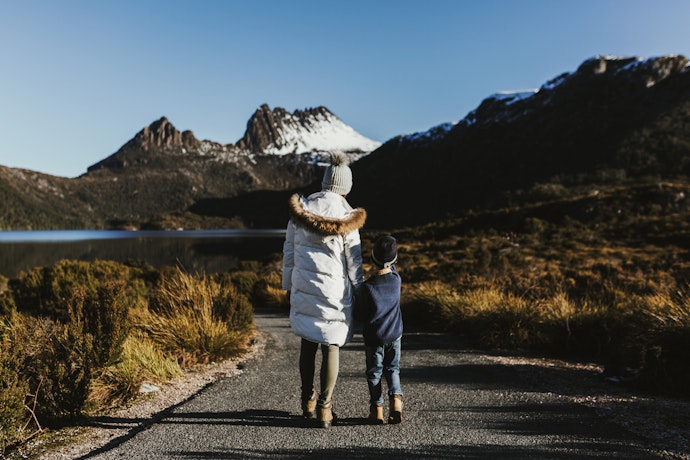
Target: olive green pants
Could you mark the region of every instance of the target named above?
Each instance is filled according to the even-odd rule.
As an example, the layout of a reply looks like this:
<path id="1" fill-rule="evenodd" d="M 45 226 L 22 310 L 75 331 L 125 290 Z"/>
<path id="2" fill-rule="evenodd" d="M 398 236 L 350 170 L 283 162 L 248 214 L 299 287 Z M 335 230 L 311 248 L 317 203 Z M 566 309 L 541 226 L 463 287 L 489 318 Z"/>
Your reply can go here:
<path id="1" fill-rule="evenodd" d="M 337 380 L 339 368 L 339 347 L 336 345 L 320 345 L 322 353 L 322 357 L 320 373 L 320 386 L 319 405 L 328 406 L 332 402 L 333 391 Z M 316 360 L 316 354 L 319 344 L 302 339 L 300 352 L 299 365 L 301 380 L 301 395 L 303 400 L 308 400 L 312 395 L 314 388 L 314 380 Z"/>

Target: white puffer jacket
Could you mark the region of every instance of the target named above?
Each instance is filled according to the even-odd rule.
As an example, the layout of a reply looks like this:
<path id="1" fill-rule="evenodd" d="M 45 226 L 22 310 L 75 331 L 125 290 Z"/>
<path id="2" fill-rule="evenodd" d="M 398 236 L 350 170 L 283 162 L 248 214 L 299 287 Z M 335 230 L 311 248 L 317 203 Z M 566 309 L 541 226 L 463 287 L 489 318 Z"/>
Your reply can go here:
<path id="1" fill-rule="evenodd" d="M 295 334 L 310 341 L 322 344 L 342 346 L 351 339 L 354 289 L 363 282 L 362 255 L 359 231 L 366 219 L 366 212 L 362 209 L 353 209 L 344 197 L 329 191 L 321 191 L 304 198 L 294 194 L 290 200 L 290 218 L 283 249 L 283 269 L 282 288 L 291 291 L 290 323 Z"/>

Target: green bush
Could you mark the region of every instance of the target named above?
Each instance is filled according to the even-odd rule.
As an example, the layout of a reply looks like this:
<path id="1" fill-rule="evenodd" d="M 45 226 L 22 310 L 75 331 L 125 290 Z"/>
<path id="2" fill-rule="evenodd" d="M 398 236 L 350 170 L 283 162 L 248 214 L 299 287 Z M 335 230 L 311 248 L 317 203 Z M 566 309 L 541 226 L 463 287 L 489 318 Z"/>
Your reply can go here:
<path id="1" fill-rule="evenodd" d="M 83 334 L 83 326 L 75 322 L 64 325 L 58 323 L 47 345 L 39 356 L 39 360 L 36 364 L 34 380 L 41 391 L 38 392 L 39 414 L 40 419 L 51 420 L 76 417 L 82 414 L 85 408 L 94 371 L 94 348 L 91 336 Z"/>
<path id="2" fill-rule="evenodd" d="M 120 283 L 106 283 L 90 295 L 77 287 L 70 297 L 64 299 L 67 318 L 65 323 L 44 317 L 34 317 L 24 314 L 14 315 L 12 346 L 21 357 L 18 372 L 26 377 L 31 391 L 36 395 L 37 407 L 36 413 L 40 420 L 52 420 L 81 415 L 87 407 L 91 383 L 97 370 L 118 361 L 122 352 L 122 347 L 128 333 L 127 318 L 129 310 L 129 299 L 125 293 L 124 284 Z"/>
<path id="3" fill-rule="evenodd" d="M 85 296 L 93 298 L 97 297 L 99 289 L 108 282 L 125 282 L 125 289 L 128 296 L 137 299 L 144 298 L 147 290 L 145 279 L 148 274 L 145 268 L 137 267 L 132 267 L 112 261 L 97 261 L 91 262 L 63 260 L 51 267 L 38 267 L 22 273 L 15 279 L 11 280 L 8 284 L 15 302 L 19 310 L 42 315 L 65 322 L 69 320 L 69 313 L 67 307 L 74 295 L 75 290 L 82 290 Z"/>
<path id="4" fill-rule="evenodd" d="M 132 304 L 132 300 L 126 293 L 126 288 L 123 281 L 109 282 L 97 288 L 96 292 L 88 294 L 79 288 L 75 289 L 73 298 L 68 299 L 69 325 L 74 324 L 82 335 L 91 339 L 93 348 L 93 359 L 95 367 L 104 367 L 114 363 L 118 360 L 125 340 L 128 334 L 128 317 Z"/>
<path id="5" fill-rule="evenodd" d="M 0 331 L 0 457 L 2 456 L 5 446 L 14 444 L 22 439 L 28 421 L 30 421 L 29 414 L 25 407 L 25 403 L 29 391 L 28 384 L 17 371 L 21 366 L 21 360 L 10 341 L 6 339 L 4 332 Z M 8 326 L 0 322 L 0 326 L 4 329 Z"/>

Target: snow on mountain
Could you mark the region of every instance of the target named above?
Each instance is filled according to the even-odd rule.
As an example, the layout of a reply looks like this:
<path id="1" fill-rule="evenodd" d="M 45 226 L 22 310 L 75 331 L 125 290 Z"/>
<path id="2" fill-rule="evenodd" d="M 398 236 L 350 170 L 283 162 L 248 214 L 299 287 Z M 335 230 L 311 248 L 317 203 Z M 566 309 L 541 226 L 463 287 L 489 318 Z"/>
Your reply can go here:
<path id="1" fill-rule="evenodd" d="M 441 138 L 447 134 L 458 122 L 456 121 L 452 121 L 435 126 L 426 131 L 418 132 L 410 134 L 399 136 L 398 141 L 421 141 L 436 140 Z"/>
<path id="2" fill-rule="evenodd" d="M 264 153 L 281 155 L 290 153 L 329 152 L 367 153 L 379 147 L 381 143 L 368 138 L 360 134 L 324 107 L 291 113 L 277 109 L 273 111 L 274 125 L 277 128 L 274 132 L 273 138 L 263 149 Z"/>
<path id="3" fill-rule="evenodd" d="M 531 89 L 527 90 L 507 91 L 502 91 L 495 93 L 489 97 L 496 100 L 501 101 L 506 105 L 511 105 L 519 101 L 524 100 L 532 96 L 539 91 L 537 89 Z"/>
<path id="4" fill-rule="evenodd" d="M 681 55 L 668 55 L 650 58 L 598 55 L 586 60 L 573 72 L 565 72 L 546 82 L 540 88 L 511 91 L 500 91 L 485 98 L 476 109 L 472 110 L 461 121 L 442 124 L 422 132 L 398 136 L 397 141 L 427 142 L 443 138 L 456 124 L 466 128 L 478 125 L 487 126 L 494 124 L 508 124 L 554 103 L 554 97 L 562 94 L 567 96 L 573 85 L 580 86 L 586 85 L 590 80 L 615 82 L 619 85 L 632 85 L 650 88 L 676 74 L 690 71 L 690 61 Z"/>

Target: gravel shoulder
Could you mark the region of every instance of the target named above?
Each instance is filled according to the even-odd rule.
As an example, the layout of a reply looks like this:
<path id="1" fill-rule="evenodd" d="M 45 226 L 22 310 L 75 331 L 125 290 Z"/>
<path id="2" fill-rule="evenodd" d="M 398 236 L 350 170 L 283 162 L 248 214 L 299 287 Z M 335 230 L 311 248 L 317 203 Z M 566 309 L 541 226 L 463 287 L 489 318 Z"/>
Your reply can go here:
<path id="1" fill-rule="evenodd" d="M 201 367 L 147 395 L 127 407 L 90 418 L 84 426 L 64 429 L 37 438 L 8 458 L 60 459 L 97 458 L 316 458 L 326 454 L 333 458 L 362 458 L 394 454 L 399 457 L 450 458 L 490 458 L 510 456 L 517 458 L 588 458 L 597 457 L 690 459 L 690 402 L 636 394 L 600 378 L 601 367 L 591 364 L 477 352 L 463 348 L 462 344 L 442 334 L 406 334 L 403 340 L 402 384 L 405 395 L 405 422 L 400 426 L 370 427 L 363 422 L 368 407 L 361 340 L 345 346 L 341 354 L 341 371 L 336 392 L 336 410 L 342 422 L 330 430 L 309 429 L 299 415 L 297 357 L 299 340 L 290 333 L 287 317 L 269 312 L 256 312 L 258 331 L 251 352 L 238 359 Z"/>

